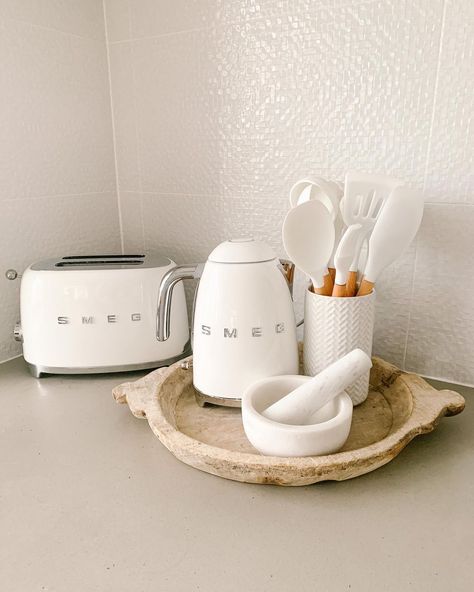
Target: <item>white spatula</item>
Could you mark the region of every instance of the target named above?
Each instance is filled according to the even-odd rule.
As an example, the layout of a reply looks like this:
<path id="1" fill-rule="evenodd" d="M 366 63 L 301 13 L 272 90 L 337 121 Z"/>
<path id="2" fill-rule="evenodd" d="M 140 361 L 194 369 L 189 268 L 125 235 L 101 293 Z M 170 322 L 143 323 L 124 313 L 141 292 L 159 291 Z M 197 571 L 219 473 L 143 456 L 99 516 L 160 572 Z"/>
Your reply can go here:
<path id="1" fill-rule="evenodd" d="M 346 285 L 351 265 L 354 259 L 354 253 L 360 240 L 362 224 L 353 224 L 344 233 L 335 253 L 334 260 L 336 271 L 334 287 L 332 295 L 340 297 L 346 296 Z"/>
<path id="2" fill-rule="evenodd" d="M 314 293 L 325 295 L 332 295 L 332 281 L 328 272 L 327 265 L 333 249 L 335 237 L 334 225 L 331 215 L 326 207 L 320 201 L 311 200 L 298 205 L 289 211 L 283 223 L 282 234 L 285 250 L 295 265 L 310 277 L 313 284 Z"/>
<path id="3" fill-rule="evenodd" d="M 369 252 L 363 278 L 357 296 L 370 294 L 380 273 L 398 258 L 414 239 L 422 220 L 424 203 L 422 193 L 401 186 L 395 188 L 387 200 L 373 229 L 369 242 Z"/>

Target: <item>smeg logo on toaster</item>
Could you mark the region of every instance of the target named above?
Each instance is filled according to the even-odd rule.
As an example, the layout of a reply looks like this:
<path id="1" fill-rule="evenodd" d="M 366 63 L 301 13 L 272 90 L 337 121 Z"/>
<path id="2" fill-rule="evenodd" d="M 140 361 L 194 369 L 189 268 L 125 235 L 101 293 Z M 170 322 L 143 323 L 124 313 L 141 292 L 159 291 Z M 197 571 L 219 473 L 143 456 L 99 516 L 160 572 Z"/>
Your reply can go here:
<path id="1" fill-rule="evenodd" d="M 233 328 L 223 327 L 223 338 L 238 338 L 240 334 L 237 328 Z M 264 331 L 263 327 L 258 326 L 254 327 L 250 327 L 250 337 L 261 337 L 264 335 Z M 285 332 L 285 323 L 276 323 L 272 329 L 272 332 L 279 334 Z M 203 335 L 210 336 L 212 332 L 211 326 L 207 325 L 201 325 L 201 332 Z"/>
<path id="2" fill-rule="evenodd" d="M 131 313 L 133 314 L 124 317 L 113 314 L 108 314 L 104 317 L 84 316 L 78 317 L 75 321 L 67 316 L 57 316 L 57 324 L 61 325 L 65 325 L 72 324 L 76 322 L 83 325 L 92 325 L 98 322 L 103 321 L 108 324 L 114 324 L 119 322 L 123 319 L 129 322 L 139 322 L 142 320 L 141 313 Z"/>

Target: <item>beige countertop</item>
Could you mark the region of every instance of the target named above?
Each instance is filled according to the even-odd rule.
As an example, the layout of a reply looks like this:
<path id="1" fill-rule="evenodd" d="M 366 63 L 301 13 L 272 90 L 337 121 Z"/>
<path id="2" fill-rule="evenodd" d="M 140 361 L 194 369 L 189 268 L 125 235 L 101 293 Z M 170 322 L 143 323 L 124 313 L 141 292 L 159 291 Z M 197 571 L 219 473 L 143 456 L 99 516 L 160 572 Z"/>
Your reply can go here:
<path id="1" fill-rule="evenodd" d="M 240 484 L 206 474 L 180 463 L 158 442 L 145 421 L 134 418 L 126 406 L 118 406 L 111 397 L 112 386 L 130 379 L 130 375 L 30 378 L 21 358 L 0 365 L 0 583 L 4 592 L 95 592 L 202 591 L 206 592 L 321 591 L 402 592 L 469 591 L 474 589 L 474 410 L 470 404 L 474 390 L 431 381 L 437 388 L 452 388 L 467 397 L 466 410 L 459 416 L 443 419 L 435 432 L 415 439 L 395 460 L 373 473 L 345 482 L 329 482 L 298 488 Z"/>

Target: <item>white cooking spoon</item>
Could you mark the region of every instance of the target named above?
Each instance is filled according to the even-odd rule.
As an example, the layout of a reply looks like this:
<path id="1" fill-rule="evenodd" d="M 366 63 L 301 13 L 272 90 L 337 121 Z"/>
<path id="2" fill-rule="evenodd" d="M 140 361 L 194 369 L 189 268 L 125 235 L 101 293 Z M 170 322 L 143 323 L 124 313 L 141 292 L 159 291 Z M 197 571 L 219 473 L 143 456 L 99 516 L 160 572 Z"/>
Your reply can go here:
<path id="1" fill-rule="evenodd" d="M 311 178 L 308 177 L 297 182 L 292 186 L 289 196 L 291 208 L 297 205 L 313 199 L 320 201 L 325 205 L 331 214 L 335 228 L 335 241 L 333 251 L 328 262 L 328 268 L 333 282 L 335 277 L 335 268 L 334 259 L 335 251 L 344 230 L 344 222 L 342 218 L 341 201 L 343 194 L 343 187 L 341 183 L 334 181 L 330 181 L 319 177 Z"/>
<path id="2" fill-rule="evenodd" d="M 424 201 L 421 192 L 409 189 L 403 186 L 399 186 L 394 189 L 386 201 L 370 236 L 368 257 L 364 272 L 364 276 L 357 294 L 359 296 L 370 294 L 380 273 L 401 255 L 413 240 L 420 226 L 423 214 Z"/>
<path id="3" fill-rule="evenodd" d="M 313 285 L 314 292 L 323 295 L 332 295 L 332 281 L 327 268 L 328 261 L 333 250 L 335 238 L 335 232 L 332 218 L 328 210 L 320 201 L 311 200 L 298 205 L 289 211 L 283 223 L 282 233 L 283 241 L 286 252 L 295 265 L 310 277 Z"/>
<path id="4" fill-rule="evenodd" d="M 290 204 L 292 208 L 300 204 L 310 200 L 314 200 L 321 201 L 329 210 L 334 222 L 340 214 L 339 207 L 340 198 L 342 197 L 342 192 L 339 185 L 335 182 L 326 180 L 322 178 L 316 177 L 302 179 L 296 182 L 290 190 L 289 197 Z"/>

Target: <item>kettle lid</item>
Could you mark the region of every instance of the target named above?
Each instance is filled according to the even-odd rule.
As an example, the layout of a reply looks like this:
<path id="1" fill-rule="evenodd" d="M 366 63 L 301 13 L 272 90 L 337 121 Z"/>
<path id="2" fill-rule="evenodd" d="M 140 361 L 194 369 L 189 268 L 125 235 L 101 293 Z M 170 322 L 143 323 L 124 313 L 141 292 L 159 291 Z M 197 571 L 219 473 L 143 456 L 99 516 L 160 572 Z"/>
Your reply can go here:
<path id="1" fill-rule="evenodd" d="M 217 263 L 252 263 L 268 261 L 275 259 L 276 255 L 270 247 L 263 242 L 257 241 L 252 238 L 238 238 L 226 241 L 217 246 L 210 254 L 208 260 Z"/>

